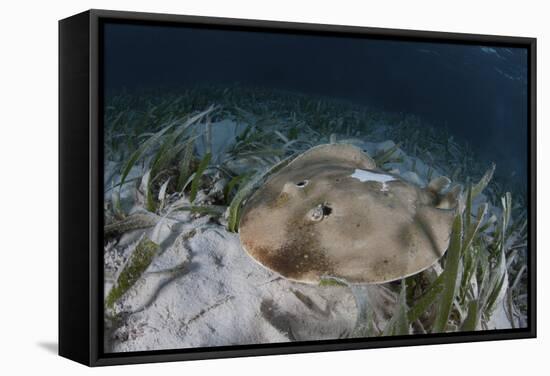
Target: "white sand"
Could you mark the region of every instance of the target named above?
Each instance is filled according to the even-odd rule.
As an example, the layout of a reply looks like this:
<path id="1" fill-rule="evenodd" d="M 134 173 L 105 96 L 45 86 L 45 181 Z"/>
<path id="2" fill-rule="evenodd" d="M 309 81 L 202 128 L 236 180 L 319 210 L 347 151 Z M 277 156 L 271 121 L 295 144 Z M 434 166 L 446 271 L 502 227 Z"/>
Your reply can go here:
<path id="1" fill-rule="evenodd" d="M 355 322 L 356 310 L 354 299 L 346 287 L 334 286 L 321 287 L 289 282 L 257 264 L 241 248 L 238 235 L 229 233 L 221 226 L 202 223 L 192 237 L 189 228 L 182 228 L 174 241 L 151 265 L 143 277 L 122 299 L 117 309 L 125 313 L 121 324 L 110 334 L 113 338 L 109 351 L 130 351 L 243 344 L 328 339 L 338 338 L 351 332 Z"/>

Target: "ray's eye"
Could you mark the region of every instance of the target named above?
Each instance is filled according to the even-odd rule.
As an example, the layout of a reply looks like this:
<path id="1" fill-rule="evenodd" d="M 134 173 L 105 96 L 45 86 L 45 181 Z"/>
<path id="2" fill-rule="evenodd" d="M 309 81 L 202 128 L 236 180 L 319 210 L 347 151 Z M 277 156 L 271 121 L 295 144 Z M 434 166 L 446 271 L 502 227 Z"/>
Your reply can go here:
<path id="1" fill-rule="evenodd" d="M 309 219 L 312 221 L 317 222 L 322 220 L 327 217 L 332 213 L 332 209 L 329 205 L 328 203 L 326 203 L 318 205 L 309 211 Z"/>
<path id="2" fill-rule="evenodd" d="M 308 180 L 303 180 L 297 183 L 296 184 L 297 187 L 301 188 L 305 187 L 308 183 Z"/>

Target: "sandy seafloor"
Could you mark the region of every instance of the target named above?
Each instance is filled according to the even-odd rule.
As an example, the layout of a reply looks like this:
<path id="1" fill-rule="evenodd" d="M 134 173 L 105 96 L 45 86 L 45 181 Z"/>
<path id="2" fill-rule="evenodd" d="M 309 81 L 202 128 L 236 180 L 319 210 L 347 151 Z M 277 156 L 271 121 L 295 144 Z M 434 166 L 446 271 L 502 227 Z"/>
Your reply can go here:
<path id="1" fill-rule="evenodd" d="M 315 286 L 289 281 L 258 264 L 241 247 L 238 234 L 227 231 L 224 222 L 205 215 L 178 212 L 165 217 L 149 214 L 159 222 L 152 228 L 125 233 L 119 240 L 109 242 L 104 248 L 105 278 L 105 294 L 109 292 L 117 275 L 141 237 L 146 236 L 160 245 L 161 250 L 138 281 L 115 305 L 116 320 L 106 319 L 105 352 L 119 352 L 302 341 L 345 338 L 353 335 L 358 312 L 353 294 L 347 286 Z M 409 157 L 399 148 L 400 163 L 390 163 L 391 172 L 398 174 L 406 180 L 424 187 L 428 182 L 427 175 L 438 176 L 438 171 L 428 172 L 429 168 L 419 158 Z M 370 287 L 370 302 L 376 313 L 376 324 L 382 330 L 395 312 L 395 296 L 383 285 Z M 213 155 L 222 155 L 239 132 L 240 126 L 228 119 L 213 125 Z M 500 295 L 494 312 L 485 329 L 504 329 L 513 326 L 505 308 L 504 293 Z M 339 137 L 338 142 L 354 143 L 373 155 L 392 147 L 395 143 L 391 140 L 375 143 L 355 138 L 347 139 Z M 105 188 L 121 178 L 106 160 Z M 220 193 L 221 185 L 213 185 L 199 193 L 199 201 Z M 131 201 L 135 188 L 131 186 L 123 190 L 121 199 Z M 136 165 L 129 176 L 140 176 L 144 172 Z M 198 154 L 205 153 L 200 138 L 197 143 Z M 482 194 L 473 207 L 485 200 Z M 143 208 L 135 207 L 130 210 L 138 213 Z M 409 170 L 414 161 L 415 173 Z M 522 325 L 518 320 L 514 326 Z"/>

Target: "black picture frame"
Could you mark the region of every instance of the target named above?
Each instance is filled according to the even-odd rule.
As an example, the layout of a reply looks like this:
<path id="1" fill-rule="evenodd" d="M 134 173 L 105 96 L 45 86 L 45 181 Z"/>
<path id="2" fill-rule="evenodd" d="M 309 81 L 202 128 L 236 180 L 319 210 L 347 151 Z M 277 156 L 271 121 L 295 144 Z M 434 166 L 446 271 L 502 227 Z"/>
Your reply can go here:
<path id="1" fill-rule="evenodd" d="M 528 338 L 536 338 L 536 38 L 434 32 L 267 21 L 97 10 L 90 10 L 59 21 L 59 252 L 59 355 L 90 366 L 265 355 L 374 348 Z M 100 246 L 102 237 L 102 129 L 102 23 L 111 20 L 127 23 L 172 25 L 189 25 L 231 30 L 264 30 L 283 33 L 302 33 L 322 35 L 341 35 L 381 39 L 523 47 L 528 49 L 528 118 L 529 162 L 528 175 L 529 241 L 528 288 L 529 294 L 528 325 L 527 329 L 517 329 L 359 339 L 200 348 L 124 353 L 103 353 L 103 290 Z"/>

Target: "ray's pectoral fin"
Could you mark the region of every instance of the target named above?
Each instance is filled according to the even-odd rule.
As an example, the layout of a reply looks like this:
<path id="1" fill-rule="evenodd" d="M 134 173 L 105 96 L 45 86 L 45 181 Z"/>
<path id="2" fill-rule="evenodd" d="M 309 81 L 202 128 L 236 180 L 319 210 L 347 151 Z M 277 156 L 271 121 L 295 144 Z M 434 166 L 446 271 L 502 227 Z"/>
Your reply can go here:
<path id="1" fill-rule="evenodd" d="M 441 209 L 452 209 L 456 208 L 458 204 L 458 200 L 462 191 L 462 186 L 460 185 L 456 185 L 448 191 L 440 200 L 438 204 L 437 203 L 436 208 Z"/>
<path id="2" fill-rule="evenodd" d="M 304 180 L 296 183 L 294 182 L 288 182 L 284 184 L 282 191 L 282 193 L 287 194 L 292 197 L 304 197 L 305 195 L 304 187 L 308 184 L 308 180 Z"/>
<path id="3" fill-rule="evenodd" d="M 438 210 L 432 207 L 426 206 L 420 208 L 416 215 L 416 224 L 422 233 L 422 235 L 427 243 L 423 245 L 425 249 L 429 249 L 433 251 L 437 259 L 443 255 L 447 249 L 450 236 L 450 232 L 451 224 L 454 218 L 454 213 L 445 211 Z"/>
<path id="4" fill-rule="evenodd" d="M 348 144 L 328 144 L 324 145 L 318 145 L 305 152 L 294 160 L 292 164 L 294 168 L 303 166 L 313 163 L 311 162 L 328 161 L 332 163 L 343 163 L 357 168 L 368 169 L 372 169 L 376 168 L 376 164 L 372 158 L 355 146 Z"/>
<path id="5" fill-rule="evenodd" d="M 280 193 L 269 203 L 272 208 L 280 208 L 289 204 L 290 199 L 305 198 L 305 193 L 303 187 L 307 184 L 308 180 L 304 180 L 297 183 L 289 182 L 285 183 Z"/>

